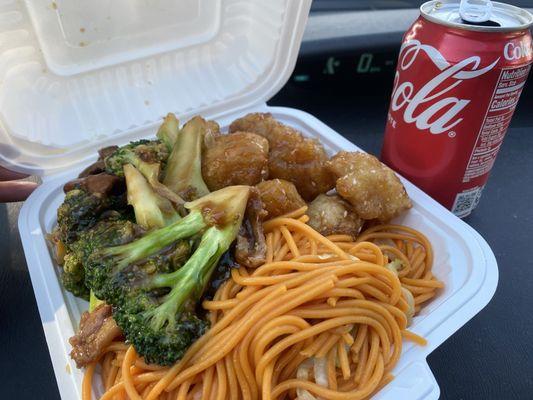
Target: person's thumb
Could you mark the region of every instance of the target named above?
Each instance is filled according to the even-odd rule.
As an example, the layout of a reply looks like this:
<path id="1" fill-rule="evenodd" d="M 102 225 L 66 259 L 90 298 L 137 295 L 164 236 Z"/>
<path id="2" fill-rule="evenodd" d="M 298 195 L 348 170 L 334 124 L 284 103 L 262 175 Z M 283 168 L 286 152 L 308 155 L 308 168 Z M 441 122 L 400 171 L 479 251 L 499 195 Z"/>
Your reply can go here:
<path id="1" fill-rule="evenodd" d="M 25 200 L 38 185 L 38 184 L 34 182 L 22 181 L 8 181 L 6 182 L 0 182 L 0 203 L 5 202 L 12 202 L 21 201 Z"/>

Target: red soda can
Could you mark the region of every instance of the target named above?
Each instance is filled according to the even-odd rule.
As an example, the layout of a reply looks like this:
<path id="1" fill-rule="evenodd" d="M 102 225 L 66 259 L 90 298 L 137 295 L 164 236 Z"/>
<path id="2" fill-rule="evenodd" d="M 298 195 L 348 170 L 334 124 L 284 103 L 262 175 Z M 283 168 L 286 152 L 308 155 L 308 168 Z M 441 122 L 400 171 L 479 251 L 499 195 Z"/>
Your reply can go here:
<path id="1" fill-rule="evenodd" d="M 506 132 L 530 70 L 533 56 L 531 34 L 528 28 L 533 23 L 533 16 L 523 9 L 502 3 L 492 3 L 488 20 L 473 23 L 465 20 L 459 12 L 460 1 L 440 1 L 423 3 L 419 17 L 405 34 L 399 55 L 381 157 L 383 161 L 460 217 L 465 217 L 476 207 Z"/>

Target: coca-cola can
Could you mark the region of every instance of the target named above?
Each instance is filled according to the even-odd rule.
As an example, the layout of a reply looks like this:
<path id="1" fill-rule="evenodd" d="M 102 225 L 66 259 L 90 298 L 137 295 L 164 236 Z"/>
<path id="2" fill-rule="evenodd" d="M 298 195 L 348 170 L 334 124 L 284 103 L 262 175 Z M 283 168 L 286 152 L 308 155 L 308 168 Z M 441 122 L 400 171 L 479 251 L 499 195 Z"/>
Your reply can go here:
<path id="1" fill-rule="evenodd" d="M 420 15 L 404 36 L 399 56 L 387 120 L 384 142 L 381 156 L 383 161 L 460 217 L 468 216 L 477 205 L 527 79 L 533 58 L 532 39 L 529 29 L 533 21 L 533 16 L 524 9 L 501 3 L 493 3 L 489 21 L 472 23 L 463 20 L 459 12 L 459 1 L 430 1 L 422 5 Z"/>

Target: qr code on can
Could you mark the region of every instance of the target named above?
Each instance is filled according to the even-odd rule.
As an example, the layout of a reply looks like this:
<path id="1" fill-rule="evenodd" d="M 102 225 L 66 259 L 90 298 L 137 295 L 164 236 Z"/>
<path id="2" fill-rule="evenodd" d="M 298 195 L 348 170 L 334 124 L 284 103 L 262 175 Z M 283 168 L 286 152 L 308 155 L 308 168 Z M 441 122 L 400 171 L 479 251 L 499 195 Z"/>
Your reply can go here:
<path id="1" fill-rule="evenodd" d="M 481 195 L 484 186 L 479 186 L 460 193 L 456 197 L 452 208 L 452 212 L 457 216 L 461 218 L 466 216 L 470 214 L 472 210 L 476 207 L 479 202 Z"/>

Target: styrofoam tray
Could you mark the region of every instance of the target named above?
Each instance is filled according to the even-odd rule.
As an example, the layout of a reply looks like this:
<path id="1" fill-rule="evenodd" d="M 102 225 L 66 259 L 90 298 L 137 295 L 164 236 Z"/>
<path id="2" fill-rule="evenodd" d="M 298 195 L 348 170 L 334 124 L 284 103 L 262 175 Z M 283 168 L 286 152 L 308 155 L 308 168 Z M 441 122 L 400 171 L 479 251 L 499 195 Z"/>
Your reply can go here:
<path id="1" fill-rule="evenodd" d="M 395 221 L 417 229 L 427 235 L 433 246 L 435 254 L 433 271 L 437 278 L 445 283 L 445 289 L 415 317 L 410 329 L 428 339 L 428 346 L 422 347 L 406 342 L 400 360 L 393 372 L 395 379 L 375 396 L 376 399 L 437 399 L 440 393 L 438 385 L 426 362 L 426 356 L 482 309 L 490 300 L 496 289 L 498 278 L 497 264 L 491 249 L 478 233 L 408 181 L 403 180 L 408 193 L 413 201 L 413 208 Z M 69 357 L 70 347 L 68 340 L 76 330 L 80 315 L 87 307 L 87 303 L 76 298 L 61 288 L 58 278 L 58 270 L 47 247 L 45 235 L 51 231 L 56 221 L 56 211 L 64 197 L 62 189 L 64 183 L 78 175 L 79 169 L 48 177 L 24 204 L 19 217 L 19 228 L 30 274 L 54 370 L 62 398 L 70 400 L 81 397 L 82 371 L 77 370 L 74 363 Z M 269 108 L 264 105 L 255 107 L 254 111 L 271 111 L 277 119 L 302 131 L 305 135 L 318 138 L 331 154 L 342 149 L 351 151 L 360 149 L 336 132 L 312 116 L 299 110 L 284 108 Z M 136 136 L 152 137 L 157 129 L 154 125 L 137 132 Z M 240 112 L 218 120 L 225 127 L 234 119 L 244 114 Z M 98 394 L 100 388 L 94 387 Z"/>

